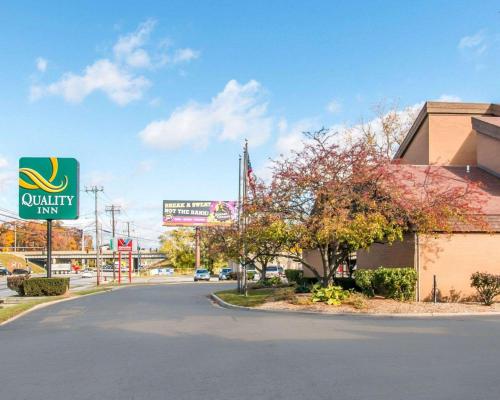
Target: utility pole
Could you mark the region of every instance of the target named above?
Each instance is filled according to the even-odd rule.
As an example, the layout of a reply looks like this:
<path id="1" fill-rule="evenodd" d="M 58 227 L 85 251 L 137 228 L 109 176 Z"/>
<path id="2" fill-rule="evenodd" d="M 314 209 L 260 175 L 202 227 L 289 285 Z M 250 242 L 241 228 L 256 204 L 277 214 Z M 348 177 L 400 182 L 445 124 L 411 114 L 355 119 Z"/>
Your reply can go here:
<path id="1" fill-rule="evenodd" d="M 112 234 L 113 246 L 115 245 L 115 225 L 116 221 L 115 218 L 115 214 L 119 214 L 121 210 L 120 211 L 120 206 L 116 205 L 112 205 L 110 206 L 106 206 L 105 210 L 107 213 L 111 213 L 112 221 Z M 115 251 L 114 246 L 113 248 L 113 256 L 112 260 L 113 264 L 113 281 L 115 281 L 116 270 L 115 263 Z"/>
<path id="2" fill-rule="evenodd" d="M 96 251 L 96 272 L 97 284 L 99 287 L 100 281 L 100 249 L 99 232 L 98 209 L 98 192 L 103 192 L 103 187 L 92 186 L 90 189 L 86 188 L 85 190 L 87 193 L 91 192 L 94 194 L 95 206 L 95 214 L 96 236 L 96 241 L 95 245 Z"/>
<path id="3" fill-rule="evenodd" d="M 17 224 L 15 220 L 14 223 L 14 252 L 17 252 Z"/>
<path id="4" fill-rule="evenodd" d="M 127 226 L 127 238 L 130 238 L 130 221 L 128 221 L 126 222 Z"/>

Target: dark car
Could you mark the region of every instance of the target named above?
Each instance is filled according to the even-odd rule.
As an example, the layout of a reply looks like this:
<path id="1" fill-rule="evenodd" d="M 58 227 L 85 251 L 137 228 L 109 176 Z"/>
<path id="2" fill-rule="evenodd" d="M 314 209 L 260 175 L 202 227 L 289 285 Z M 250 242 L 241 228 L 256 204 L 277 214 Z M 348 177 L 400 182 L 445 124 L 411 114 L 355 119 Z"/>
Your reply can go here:
<path id="1" fill-rule="evenodd" d="M 0 276 L 7 276 L 12 274 L 4 267 L 0 267 Z"/>
<path id="2" fill-rule="evenodd" d="M 24 269 L 14 269 L 12 272 L 13 275 L 27 275 L 31 273 L 28 270 Z"/>

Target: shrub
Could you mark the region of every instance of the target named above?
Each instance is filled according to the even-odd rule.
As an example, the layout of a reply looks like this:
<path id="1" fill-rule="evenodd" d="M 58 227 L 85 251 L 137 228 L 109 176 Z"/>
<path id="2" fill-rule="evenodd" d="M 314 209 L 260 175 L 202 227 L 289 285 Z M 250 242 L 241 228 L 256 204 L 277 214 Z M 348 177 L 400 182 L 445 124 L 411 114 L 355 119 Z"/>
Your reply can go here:
<path id="1" fill-rule="evenodd" d="M 247 279 L 251 281 L 254 280 L 255 274 L 256 273 L 252 271 L 248 271 L 250 272 L 247 272 Z"/>
<path id="2" fill-rule="evenodd" d="M 474 287 L 478 293 L 478 296 L 481 302 L 486 305 L 490 305 L 494 303 L 494 298 L 500 294 L 500 275 L 496 275 L 483 272 L 475 272 L 471 277 L 471 287 Z"/>
<path id="3" fill-rule="evenodd" d="M 61 278 L 33 278 L 25 281 L 23 285 L 24 289 L 25 296 L 56 296 L 65 294 L 69 287 L 70 278 Z"/>
<path id="4" fill-rule="evenodd" d="M 282 282 L 280 277 L 276 276 L 271 278 L 266 278 L 263 282 L 264 286 L 269 287 L 279 286 Z"/>
<path id="5" fill-rule="evenodd" d="M 309 285 L 306 283 L 302 282 L 302 283 L 296 286 L 295 289 L 295 293 L 310 293 L 311 291 L 311 285 Z"/>
<path id="6" fill-rule="evenodd" d="M 355 281 L 356 285 L 360 288 L 363 294 L 368 297 L 373 297 L 375 294 L 374 289 L 372 285 L 373 276 L 374 274 L 374 270 L 356 270 L 354 275 L 355 277 Z"/>
<path id="7" fill-rule="evenodd" d="M 412 300 L 415 295 L 415 288 L 417 280 L 417 274 L 414 268 L 387 268 L 381 267 L 374 270 L 356 270 L 355 276 L 356 283 L 361 289 L 366 296 L 373 297 L 374 294 L 378 294 L 388 298 L 400 301 L 405 301 Z"/>
<path id="8" fill-rule="evenodd" d="M 362 309 L 366 309 L 368 305 L 367 306 L 366 297 L 361 293 L 351 293 L 350 297 L 346 303 L 351 305 L 354 307 L 353 308 L 361 310 Z"/>
<path id="9" fill-rule="evenodd" d="M 29 279 L 29 275 L 13 275 L 15 276 L 11 276 L 7 277 L 7 287 L 11 290 L 16 291 L 20 296 L 24 296 L 24 282 Z"/>
<path id="10" fill-rule="evenodd" d="M 350 295 L 350 292 L 341 288 L 340 286 L 336 286 L 330 285 L 325 288 L 318 284 L 315 284 L 312 289 L 312 297 L 311 299 L 313 303 L 320 302 L 324 302 L 330 305 L 340 305 L 342 301 L 348 299 Z"/>
<path id="11" fill-rule="evenodd" d="M 333 283 L 335 286 L 339 286 L 346 290 L 351 290 L 360 291 L 360 289 L 356 284 L 356 282 L 354 278 L 345 277 L 341 277 L 339 278 L 334 278 Z"/>
<path id="12" fill-rule="evenodd" d="M 292 283 L 296 282 L 294 283 L 300 284 L 302 281 L 303 275 L 303 271 L 301 270 L 292 270 L 288 269 L 290 270 L 285 270 L 285 275 L 288 281 L 288 282 Z"/>

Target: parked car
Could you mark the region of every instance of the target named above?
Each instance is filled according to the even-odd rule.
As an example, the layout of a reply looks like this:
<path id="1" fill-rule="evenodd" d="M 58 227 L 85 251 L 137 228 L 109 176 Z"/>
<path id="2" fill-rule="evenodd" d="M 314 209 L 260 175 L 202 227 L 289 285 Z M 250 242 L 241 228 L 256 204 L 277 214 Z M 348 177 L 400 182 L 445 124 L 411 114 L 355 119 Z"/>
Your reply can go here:
<path id="1" fill-rule="evenodd" d="M 227 280 L 231 279 L 230 275 L 232 271 L 232 269 L 230 268 L 222 268 L 219 274 L 219 280 Z"/>
<path id="2" fill-rule="evenodd" d="M 84 278 L 92 278 L 94 275 L 92 271 L 90 270 L 83 270 L 81 274 L 81 277 Z"/>
<path id="3" fill-rule="evenodd" d="M 210 272 L 206 269 L 197 269 L 194 276 L 194 281 L 196 282 L 199 280 L 204 280 L 209 281 L 210 279 Z"/>
<path id="4" fill-rule="evenodd" d="M 281 277 L 283 273 L 283 269 L 282 267 L 276 266 L 267 266 L 266 273 L 266 278 L 279 277 Z M 280 268 L 281 268 L 281 272 L 280 273 Z"/>
<path id="5" fill-rule="evenodd" d="M 31 273 L 28 270 L 24 269 L 16 268 L 18 269 L 14 269 L 12 272 L 13 275 L 27 275 Z"/>
<path id="6" fill-rule="evenodd" d="M 8 269 L 4 267 L 0 267 L 0 276 L 6 276 L 11 275 L 10 271 L 6 270 Z"/>

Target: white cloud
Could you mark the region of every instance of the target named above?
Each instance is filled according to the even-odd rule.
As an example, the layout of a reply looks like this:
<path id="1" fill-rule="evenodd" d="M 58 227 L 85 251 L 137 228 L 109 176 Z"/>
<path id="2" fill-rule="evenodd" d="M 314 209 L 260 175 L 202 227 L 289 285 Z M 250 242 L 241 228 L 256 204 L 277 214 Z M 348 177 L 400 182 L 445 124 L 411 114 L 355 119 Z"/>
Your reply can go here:
<path id="1" fill-rule="evenodd" d="M 442 94 L 437 100 L 437 101 L 446 102 L 462 102 L 462 100 L 459 96 L 447 94 Z"/>
<path id="2" fill-rule="evenodd" d="M 89 95 L 96 91 L 103 91 L 111 100 L 120 105 L 125 105 L 132 101 L 140 99 L 146 89 L 150 86 L 150 82 L 143 76 L 137 76 L 121 68 L 117 65 L 107 59 L 102 59 L 85 68 L 81 75 L 69 73 L 62 76 L 60 80 L 51 84 L 45 86 L 39 85 L 32 86 L 30 95 L 30 99 L 33 101 L 45 96 L 52 95 L 59 95 L 69 102 L 76 103 L 80 102 Z"/>
<path id="3" fill-rule="evenodd" d="M 47 68 L 48 62 L 47 60 L 41 57 L 38 57 L 36 60 L 36 67 L 41 73 L 45 72 Z"/>
<path id="4" fill-rule="evenodd" d="M 244 138 L 248 138 L 251 145 L 255 146 L 264 143 L 271 134 L 272 126 L 272 118 L 267 115 L 267 103 L 264 98 L 264 91 L 259 82 L 252 80 L 245 84 L 241 84 L 234 80 L 230 80 L 222 91 L 213 98 L 210 103 L 202 104 L 195 102 L 191 102 L 173 111 L 168 119 L 150 122 L 139 134 L 144 143 L 148 145 L 165 149 L 173 149 L 185 146 L 191 146 L 195 148 L 205 148 L 211 139 L 226 140 L 232 141 Z"/>
<path id="5" fill-rule="evenodd" d="M 279 154 L 286 156 L 290 154 L 291 152 L 300 150 L 303 146 L 304 138 L 304 132 L 313 131 L 320 128 L 319 121 L 316 119 L 304 119 L 300 120 L 289 127 L 285 121 L 282 121 L 281 132 L 276 143 L 276 149 Z"/>
<path id="6" fill-rule="evenodd" d="M 200 54 L 200 52 L 192 49 L 190 48 L 185 48 L 183 49 L 179 49 L 175 51 L 172 62 L 173 61 L 174 63 L 187 62 L 199 58 Z"/>
<path id="7" fill-rule="evenodd" d="M 338 113 L 341 111 L 342 107 L 339 101 L 337 100 L 332 100 L 327 104 L 326 109 L 329 113 L 334 114 Z"/>
<path id="8" fill-rule="evenodd" d="M 107 171 L 94 170 L 89 173 L 85 178 L 84 182 L 86 185 L 93 186 L 101 186 L 112 181 L 114 179 L 114 175 L 111 172 Z"/>
<path id="9" fill-rule="evenodd" d="M 467 36 L 462 37 L 459 42 L 458 48 L 464 51 L 471 51 L 477 55 L 484 53 L 488 46 L 487 43 L 486 31 L 482 30 L 473 35 Z"/>
<path id="10" fill-rule="evenodd" d="M 0 168 L 4 168 L 8 166 L 9 164 L 7 159 L 0 155 Z"/>
<path id="11" fill-rule="evenodd" d="M 117 60 L 122 61 L 134 68 L 147 68 L 151 66 L 151 60 L 147 51 L 142 48 L 148 40 L 150 35 L 156 24 L 156 22 L 152 20 L 147 20 L 139 25 L 136 31 L 127 35 L 120 37 L 114 46 L 113 51 Z"/>
<path id="12" fill-rule="evenodd" d="M 61 96 L 68 102 L 77 103 L 83 101 L 86 97 L 95 92 L 103 92 L 111 100 L 120 105 L 125 105 L 131 102 L 142 98 L 144 93 L 151 83 L 145 76 L 139 74 L 135 71 L 140 68 L 152 69 L 161 67 L 169 63 L 187 62 L 200 56 L 198 51 L 187 48 L 172 50 L 172 57 L 165 53 L 150 53 L 147 49 L 150 36 L 156 24 L 155 20 L 147 20 L 139 25 L 137 29 L 133 32 L 119 37 L 113 48 L 113 57 L 100 59 L 85 67 L 81 73 L 68 72 L 62 75 L 60 79 L 50 84 L 35 84 L 31 86 L 29 98 L 33 101 L 50 95 Z M 47 66 L 46 59 L 38 58 L 36 67 L 43 72 Z"/>

